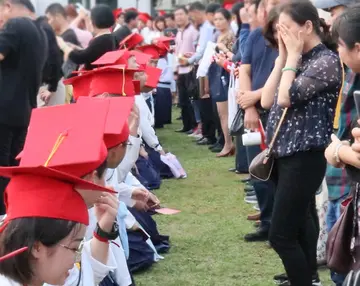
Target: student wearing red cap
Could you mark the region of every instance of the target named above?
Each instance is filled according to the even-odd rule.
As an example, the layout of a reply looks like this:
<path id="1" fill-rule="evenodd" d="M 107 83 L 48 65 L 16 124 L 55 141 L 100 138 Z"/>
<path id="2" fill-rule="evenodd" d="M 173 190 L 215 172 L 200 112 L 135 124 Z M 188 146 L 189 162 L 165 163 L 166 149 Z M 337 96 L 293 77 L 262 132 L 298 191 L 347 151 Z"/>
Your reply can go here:
<path id="1" fill-rule="evenodd" d="M 85 109 L 78 105 L 65 105 L 34 110 L 29 127 L 29 131 L 23 150 L 19 167 L 0 168 L 0 174 L 12 178 L 6 190 L 5 200 L 7 209 L 7 215 L 0 231 L 0 273 L 4 276 L 0 276 L 1 285 L 42 285 L 46 283 L 54 285 L 76 285 L 93 285 L 98 283 L 112 270 L 116 269 L 116 262 L 109 248 L 108 241 L 117 237 L 118 233 L 114 223 L 118 205 L 116 198 L 110 194 L 111 190 L 91 182 L 92 181 L 100 182 L 104 170 L 103 163 L 107 155 L 103 140 L 104 128 L 109 105 L 104 102 L 100 104 L 93 104 Z M 95 204 L 98 226 L 94 234 L 94 239 L 84 245 L 84 250 L 81 255 L 82 242 L 89 219 L 87 208 Z M 80 270 L 74 266 L 76 256 L 81 257 L 81 266 Z M 85 138 L 87 143 L 85 148 L 82 142 Z M 81 177 L 91 178 L 91 181 L 81 179 Z M 42 140 L 38 142 L 40 133 Z"/>

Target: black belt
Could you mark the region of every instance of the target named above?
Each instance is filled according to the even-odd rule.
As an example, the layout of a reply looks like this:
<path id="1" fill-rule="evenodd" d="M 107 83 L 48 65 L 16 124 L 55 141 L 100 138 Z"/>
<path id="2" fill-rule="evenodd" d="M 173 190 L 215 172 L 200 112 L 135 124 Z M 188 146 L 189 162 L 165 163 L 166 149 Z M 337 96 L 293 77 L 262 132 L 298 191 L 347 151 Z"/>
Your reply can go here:
<path id="1" fill-rule="evenodd" d="M 171 82 L 165 82 L 159 81 L 158 83 L 160 84 L 171 85 Z"/>

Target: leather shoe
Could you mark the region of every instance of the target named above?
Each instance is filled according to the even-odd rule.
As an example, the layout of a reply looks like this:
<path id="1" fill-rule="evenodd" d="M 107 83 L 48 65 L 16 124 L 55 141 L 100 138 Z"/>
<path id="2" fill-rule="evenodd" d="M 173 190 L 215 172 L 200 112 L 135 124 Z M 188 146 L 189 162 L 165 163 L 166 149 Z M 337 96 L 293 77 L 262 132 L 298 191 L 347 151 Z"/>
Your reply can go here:
<path id="1" fill-rule="evenodd" d="M 254 221 L 260 220 L 260 212 L 252 214 L 250 214 L 248 215 L 247 220 Z"/>
<path id="2" fill-rule="evenodd" d="M 246 242 L 253 242 L 266 241 L 268 240 L 269 232 L 268 230 L 265 230 L 261 228 L 259 228 L 255 231 L 257 232 L 246 234 L 244 238 Z"/>
<path id="3" fill-rule="evenodd" d="M 243 184 L 244 183 L 250 182 L 251 178 L 252 177 L 248 177 L 240 180 Z"/>

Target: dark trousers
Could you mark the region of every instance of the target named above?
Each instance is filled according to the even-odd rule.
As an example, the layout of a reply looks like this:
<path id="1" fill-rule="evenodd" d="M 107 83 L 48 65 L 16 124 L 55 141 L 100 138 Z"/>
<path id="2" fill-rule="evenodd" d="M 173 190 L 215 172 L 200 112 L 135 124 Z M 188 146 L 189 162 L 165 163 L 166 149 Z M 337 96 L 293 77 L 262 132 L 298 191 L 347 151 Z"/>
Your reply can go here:
<path id="1" fill-rule="evenodd" d="M 276 185 L 276 190 L 272 221 L 269 237 L 270 243 L 282 260 L 284 266 L 292 286 L 312 286 L 312 277 L 317 271 L 317 264 L 316 257 L 318 234 L 318 225 L 314 218 L 314 202 L 315 194 L 321 184 L 325 174 L 326 166 L 326 161 L 324 157 L 324 150 L 315 151 L 299 152 L 291 156 L 280 158 L 275 161 L 273 179 Z"/>
<path id="2" fill-rule="evenodd" d="M 154 96 L 155 121 L 155 127 L 158 128 L 162 128 L 165 124 L 169 124 L 171 123 L 172 111 L 172 96 L 170 88 L 157 87 L 157 90 L 155 95 Z"/>
<path id="3" fill-rule="evenodd" d="M 213 142 L 217 141 L 216 140 L 216 126 L 214 118 L 213 109 L 213 104 L 211 98 L 203 98 L 199 100 L 199 103 L 200 111 L 202 126 L 202 135 L 209 140 Z"/>
<path id="4" fill-rule="evenodd" d="M 251 182 L 254 188 L 258 202 L 260 210 L 260 215 L 261 227 L 262 231 L 269 231 L 272 219 L 272 214 L 273 210 L 275 189 L 275 184 L 270 180 L 264 182 L 256 179 L 252 178 Z M 260 146 L 246 146 L 246 152 L 249 166 L 254 158 L 261 152 Z"/>
<path id="5" fill-rule="evenodd" d="M 189 82 L 188 77 L 193 75 L 193 73 L 188 73 L 190 74 L 180 74 L 179 73 L 177 82 L 178 86 L 179 101 L 179 105 L 181 109 L 181 115 L 183 123 L 183 129 L 187 131 L 192 129 L 197 125 L 196 122 L 194 112 L 189 95 L 187 87 L 187 83 Z"/>
<path id="6" fill-rule="evenodd" d="M 242 137 L 241 135 L 235 137 L 236 149 L 236 155 L 235 166 L 236 170 L 241 172 L 243 173 L 247 173 L 249 168 L 247 157 L 246 148 L 242 143 Z"/>
<path id="7" fill-rule="evenodd" d="M 222 146 L 224 146 L 225 142 L 224 134 L 223 133 L 220 120 L 218 111 L 216 102 L 214 101 L 212 101 L 213 107 L 213 113 L 215 125 L 217 132 L 217 142 Z"/>
<path id="8" fill-rule="evenodd" d="M 18 154 L 22 151 L 24 145 L 25 139 L 27 132 L 27 127 L 14 127 L 0 124 L 0 166 L 17 166 L 18 162 L 15 159 Z M 6 213 L 4 202 L 4 192 L 9 181 L 9 179 L 4 177 L 0 177 L 0 216 Z"/>

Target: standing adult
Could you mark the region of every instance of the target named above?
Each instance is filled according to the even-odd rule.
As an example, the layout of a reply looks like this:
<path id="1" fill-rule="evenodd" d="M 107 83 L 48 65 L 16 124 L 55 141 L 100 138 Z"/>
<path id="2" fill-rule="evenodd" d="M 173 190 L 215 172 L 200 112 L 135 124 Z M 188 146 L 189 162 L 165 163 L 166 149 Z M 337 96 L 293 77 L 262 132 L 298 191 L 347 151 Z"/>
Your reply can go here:
<path id="1" fill-rule="evenodd" d="M 124 17 L 124 25 L 120 28 L 116 30 L 113 34 L 115 37 L 117 45 L 118 46 L 122 40 L 132 33 L 133 30 L 137 28 L 138 16 L 138 12 L 134 10 L 129 10 L 125 12 Z"/>
<path id="2" fill-rule="evenodd" d="M 189 14 L 192 21 L 199 31 L 199 38 L 195 53 L 189 58 L 184 60 L 187 64 L 194 64 L 198 65 L 203 56 L 208 42 L 213 41 L 214 26 L 210 24 L 206 17 L 206 7 L 200 2 L 195 2 L 190 5 Z M 200 111 L 201 120 L 202 124 L 202 137 L 197 144 L 202 145 L 210 145 L 215 143 L 216 141 L 215 133 L 216 129 L 216 125 L 214 120 L 213 109 L 212 101 L 211 101 L 209 93 L 205 91 L 205 86 L 206 78 L 200 78 L 199 81 L 200 92 L 199 93 L 199 98 L 196 102 Z"/>
<path id="3" fill-rule="evenodd" d="M 53 29 L 57 36 L 58 36 L 62 37 L 64 41 L 68 42 L 77 46 L 81 47 L 81 45 L 74 31 L 70 26 L 69 21 L 68 23 L 66 12 L 64 8 L 61 4 L 57 3 L 52 3 L 54 4 L 49 5 L 46 10 L 45 13 L 48 20 L 48 22 Z"/>
<path id="4" fill-rule="evenodd" d="M 180 105 L 183 124 L 183 128 L 176 132 L 191 132 L 196 125 L 195 117 L 193 108 L 191 104 L 191 93 L 195 91 L 196 82 L 195 75 L 193 71 L 193 66 L 188 63 L 186 58 L 188 58 L 196 52 L 195 45 L 198 38 L 199 34 L 195 27 L 190 23 L 189 18 L 188 11 L 184 6 L 180 6 L 175 11 L 175 20 L 178 27 L 178 31 L 176 37 L 175 53 L 177 58 L 179 59 L 179 65 L 177 69 L 178 77 L 178 81 L 179 105 Z"/>
<path id="5" fill-rule="evenodd" d="M 0 0 L 0 19 L 3 25 L 0 35 L 0 59 L 1 63 L 0 68 L 1 83 L 0 94 L 0 166 L 12 166 L 17 165 L 15 158 L 22 150 L 26 135 L 32 109 L 37 107 L 37 95 L 42 79 L 42 73 L 45 63 L 48 48 L 45 32 L 39 27 L 41 26 L 30 18 L 31 11 L 35 9 L 29 0 L 18 1 L 12 0 Z M 0 214 L 5 214 L 5 209 L 3 199 L 3 193 L 8 183 L 8 179 L 0 176 Z"/>

